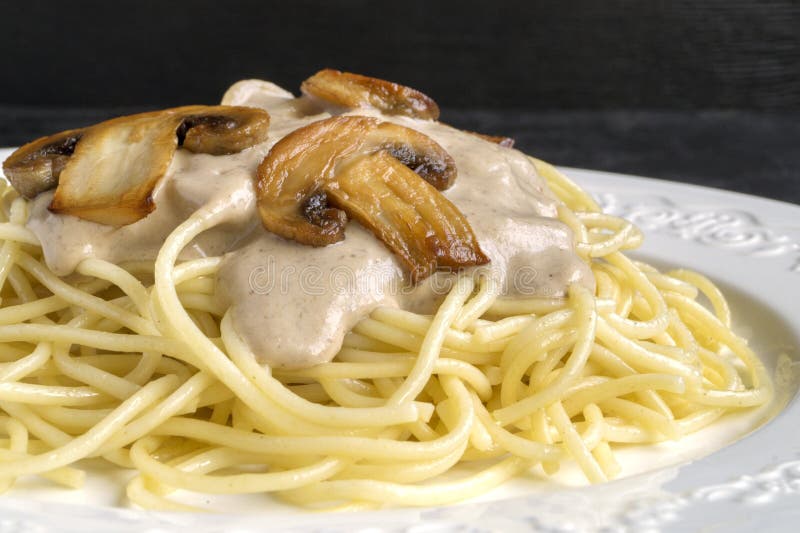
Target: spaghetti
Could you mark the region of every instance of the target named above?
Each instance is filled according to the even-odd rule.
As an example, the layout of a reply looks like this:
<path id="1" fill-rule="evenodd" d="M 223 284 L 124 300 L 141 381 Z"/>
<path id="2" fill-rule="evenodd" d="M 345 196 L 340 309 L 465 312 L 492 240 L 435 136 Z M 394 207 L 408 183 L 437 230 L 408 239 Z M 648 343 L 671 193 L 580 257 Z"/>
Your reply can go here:
<path id="1" fill-rule="evenodd" d="M 436 505 L 462 500 L 482 493 L 529 469 L 552 475 L 564 461 L 574 461 L 592 484 L 614 478 L 624 469 L 613 456 L 617 444 L 650 444 L 696 432 L 732 410 L 764 404 L 773 396 L 770 379 L 760 360 L 730 328 L 730 311 L 720 291 L 705 276 L 682 270 L 662 273 L 621 253 L 642 243 L 642 233 L 627 221 L 603 214 L 591 197 L 547 163 L 535 160 L 536 168 L 562 203 L 558 217 L 575 233 L 577 254 L 593 269 L 597 291 L 573 284 L 567 298 L 508 298 L 486 277 L 460 276 L 433 317 L 391 308 L 379 308 L 349 331 L 335 361 L 297 370 L 273 370 L 260 364 L 212 297 L 220 257 L 178 262 L 180 253 L 196 236 L 222 222 L 213 205 L 202 208 L 172 232 L 154 261 L 115 264 L 97 259 L 83 260 L 76 276 L 61 280 L 45 266 L 36 236 L 25 227 L 29 204 L 4 185 L 0 229 L 0 490 L 11 488 L 18 477 L 36 475 L 75 489 L 84 481 L 80 460 L 97 456 L 134 473 L 126 491 L 133 504 L 168 511 L 193 509 L 170 495 L 178 489 L 209 493 L 268 493 L 301 506 L 342 509 L 398 505 Z M 711 302 L 711 311 L 697 301 L 701 293 Z M 464 464 L 482 465 L 464 473 Z"/>

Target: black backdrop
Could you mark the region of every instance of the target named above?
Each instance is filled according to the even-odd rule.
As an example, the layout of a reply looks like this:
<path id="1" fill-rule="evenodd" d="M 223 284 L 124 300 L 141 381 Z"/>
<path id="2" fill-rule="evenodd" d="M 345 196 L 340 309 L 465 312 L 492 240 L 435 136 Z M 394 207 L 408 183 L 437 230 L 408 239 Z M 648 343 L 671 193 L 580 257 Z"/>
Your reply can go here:
<path id="1" fill-rule="evenodd" d="M 436 2 L 416 0 L 366 1 L 283 0 L 173 1 L 140 0 L 0 1 L 0 146 L 13 146 L 55 131 L 87 125 L 124 112 L 191 103 L 216 103 L 229 83 L 248 77 L 267 78 L 296 91 L 300 81 L 321 67 L 335 67 L 398 81 L 427 92 L 443 107 L 443 119 L 462 128 L 516 137 L 518 147 L 555 163 L 701 183 L 800 203 L 800 0 L 533 0 Z"/>
<path id="2" fill-rule="evenodd" d="M 431 94 L 445 107 L 553 109 L 644 108 L 677 109 L 709 108 L 800 109 L 800 2 L 788 0 L 602 0 L 476 1 L 444 2 L 408 0 L 381 2 L 363 0 L 323 1 L 297 0 L 161 1 L 151 0 L 38 2 L 30 1 L 5 2 L 0 17 L 0 104 L 68 106 L 128 106 L 215 102 L 228 84 L 243 77 L 265 77 L 293 89 L 318 67 L 329 66 L 396 80 Z"/>

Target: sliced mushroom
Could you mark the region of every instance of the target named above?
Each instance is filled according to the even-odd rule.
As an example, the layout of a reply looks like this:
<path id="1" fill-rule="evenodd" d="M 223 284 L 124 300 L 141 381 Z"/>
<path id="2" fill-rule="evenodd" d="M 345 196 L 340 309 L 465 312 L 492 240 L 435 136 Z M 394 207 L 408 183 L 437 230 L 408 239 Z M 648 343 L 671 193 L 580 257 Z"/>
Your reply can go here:
<path id="1" fill-rule="evenodd" d="M 292 132 L 276 143 L 259 166 L 257 172 L 257 193 L 260 216 L 266 229 L 286 238 L 314 246 L 325 246 L 343 239 L 346 216 L 338 210 L 329 208 L 325 199 L 323 186 L 334 178 L 337 164 L 344 158 L 355 154 L 362 149 L 367 134 L 376 127 L 378 121 L 372 118 L 351 116 L 339 116 L 316 122 Z"/>
<path id="2" fill-rule="evenodd" d="M 53 188 L 58 184 L 59 177 L 74 151 L 77 143 L 80 139 L 85 129 L 74 129 L 61 132 L 57 134 L 40 138 L 25 145 L 14 152 L 3 162 L 3 172 L 17 192 L 25 198 L 32 199 L 40 193 Z"/>
<path id="3" fill-rule="evenodd" d="M 4 163 L 4 171 L 19 193 L 31 199 L 39 193 L 57 186 L 56 192 L 49 208 L 53 212 L 71 215 L 109 225 L 126 225 L 141 219 L 155 208 L 151 197 L 154 187 L 167 170 L 177 147 L 181 146 L 193 152 L 219 155 L 237 152 L 266 140 L 269 126 L 269 114 L 256 108 L 225 106 L 187 106 L 116 118 L 81 130 L 72 130 L 41 139 L 20 148 Z"/>
<path id="4" fill-rule="evenodd" d="M 344 228 L 349 216 L 357 219 L 387 245 L 408 268 L 414 281 L 425 278 L 437 268 L 470 266 L 488 262 L 463 214 L 438 191 L 451 186 L 456 176 L 455 164 L 449 154 L 430 138 L 419 132 L 397 125 L 362 116 L 339 116 L 313 123 L 286 136 L 273 147 L 257 170 L 257 191 L 260 216 L 266 230 L 307 245 L 324 246 L 344 239 Z"/>
<path id="5" fill-rule="evenodd" d="M 189 151 L 214 155 L 225 155 L 239 152 L 247 148 L 265 141 L 268 135 L 270 121 L 268 112 L 257 108 L 233 106 L 191 106 L 176 109 L 176 114 L 185 114 L 177 130 L 178 144 Z"/>
<path id="6" fill-rule="evenodd" d="M 301 90 L 306 96 L 344 108 L 375 108 L 386 114 L 401 115 L 430 120 L 436 120 L 439 116 L 439 107 L 430 97 L 412 88 L 384 80 L 332 69 L 323 69 L 301 83 Z"/>
<path id="7" fill-rule="evenodd" d="M 133 223 L 153 211 L 155 207 L 150 194 L 160 178 L 166 173 L 177 145 L 178 139 L 175 132 L 182 120 L 181 116 L 171 113 L 153 112 L 113 119 L 87 129 L 76 147 L 73 155 L 60 175 L 58 186 L 49 207 L 52 212 L 70 215 L 104 224 L 119 226 Z"/>
<path id="8" fill-rule="evenodd" d="M 445 190 L 452 186 L 457 174 L 455 164 L 450 155 L 431 138 L 415 130 L 387 122 L 381 122 L 371 136 L 373 142 L 378 143 L 380 147 L 388 152 L 403 164 L 415 172 L 439 190 Z"/>
<path id="9" fill-rule="evenodd" d="M 330 202 L 369 229 L 397 255 L 409 271 L 414 282 L 426 278 L 439 268 L 455 268 L 488 263 L 488 259 L 481 250 L 474 234 L 465 217 L 443 194 L 384 150 L 360 158 L 344 168 L 336 177 L 336 186 L 329 187 L 327 194 Z"/>

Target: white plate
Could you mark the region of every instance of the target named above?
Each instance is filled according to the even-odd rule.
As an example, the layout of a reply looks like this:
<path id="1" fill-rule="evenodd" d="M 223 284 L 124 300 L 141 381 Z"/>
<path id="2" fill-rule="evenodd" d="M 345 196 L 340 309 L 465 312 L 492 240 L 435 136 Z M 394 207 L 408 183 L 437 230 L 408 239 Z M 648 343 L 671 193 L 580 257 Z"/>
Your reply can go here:
<path id="1" fill-rule="evenodd" d="M 737 331 L 748 338 L 773 372 L 781 359 L 778 403 L 769 409 L 732 417 L 681 442 L 647 449 L 633 448 L 620 452 L 620 460 L 629 476 L 601 486 L 586 487 L 576 483 L 568 468 L 556 483 L 532 479 L 519 479 L 477 500 L 458 505 L 418 509 L 399 509 L 347 514 L 310 514 L 271 504 L 265 496 L 234 498 L 204 497 L 198 501 L 237 511 L 214 515 L 158 513 L 123 508 L 122 472 L 92 469 L 86 489 L 67 491 L 29 482 L 0 498 L 0 533 L 23 531 L 160 531 L 190 528 L 194 532 L 240 530 L 353 531 L 358 529 L 404 531 L 503 531 L 527 529 L 558 531 L 601 529 L 617 531 L 723 529 L 727 531 L 795 531 L 800 520 L 800 403 L 794 400 L 800 376 L 800 303 L 800 206 L 702 187 L 587 170 L 567 169 L 567 173 L 596 196 L 607 211 L 630 218 L 646 232 L 645 245 L 633 255 L 664 267 L 682 266 L 703 272 L 719 283 L 731 302 Z M 0 149 L 0 161 L 10 152 Z M 776 406 L 784 408 L 773 419 Z"/>

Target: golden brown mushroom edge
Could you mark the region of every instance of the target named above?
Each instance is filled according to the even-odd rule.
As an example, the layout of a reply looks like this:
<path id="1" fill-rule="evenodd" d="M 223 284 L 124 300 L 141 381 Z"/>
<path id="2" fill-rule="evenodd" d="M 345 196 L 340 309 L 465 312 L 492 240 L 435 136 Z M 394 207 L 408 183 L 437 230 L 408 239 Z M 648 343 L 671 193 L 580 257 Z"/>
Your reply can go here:
<path id="1" fill-rule="evenodd" d="M 191 152 L 219 155 L 235 153 L 267 140 L 269 125 L 269 113 L 257 108 L 231 106 L 186 106 L 116 118 L 83 129 L 71 130 L 35 140 L 18 149 L 3 164 L 4 173 L 17 191 L 29 199 L 49 189 L 57 188 L 49 209 L 56 213 L 66 214 L 99 223 L 117 226 L 130 224 L 144 217 L 155 209 L 152 199 L 153 189 L 167 170 L 176 149 L 181 146 Z"/>
<path id="2" fill-rule="evenodd" d="M 380 79 L 332 69 L 323 69 L 301 83 L 301 92 L 311 99 L 347 109 L 365 108 L 374 108 L 388 115 L 400 115 L 429 120 L 436 120 L 439 116 L 439 107 L 433 99 L 421 92 L 406 86 Z"/>
<path id="3" fill-rule="evenodd" d="M 298 129 L 279 141 L 258 167 L 256 186 L 260 216 L 265 229 L 302 244 L 324 246 L 342 240 L 348 217 L 356 219 L 393 251 L 417 282 L 439 269 L 480 265 L 488 262 L 465 216 L 440 192 L 450 187 L 456 178 L 456 165 L 448 153 L 434 141 L 418 131 L 371 117 L 338 115 Z M 254 107 L 222 106 L 187 106 L 115 118 L 84 129 L 69 130 L 30 142 L 13 153 L 2 165 L 6 175 L 20 195 L 30 199 L 47 190 L 57 189 L 49 206 L 50 211 L 108 225 L 123 226 L 142 219 L 155 209 L 151 193 L 165 174 L 177 148 L 214 155 L 232 154 L 267 140 L 270 114 Z M 302 84 L 304 94 L 343 107 L 372 107 L 383 112 L 435 120 L 440 112 L 435 102 L 419 91 L 391 82 L 325 68 Z M 509 147 L 512 140 L 475 134 L 489 141 Z"/>
<path id="4" fill-rule="evenodd" d="M 325 104 L 329 111 L 333 112 L 363 108 L 371 108 L 388 115 L 402 115 L 425 120 L 438 120 L 440 113 L 439 107 L 433 99 L 418 90 L 382 79 L 331 69 L 323 69 L 301 83 L 301 92 L 312 101 Z M 504 136 L 490 135 L 464 130 L 489 142 L 510 148 L 514 146 L 514 139 Z"/>
<path id="5" fill-rule="evenodd" d="M 275 144 L 257 170 L 257 199 L 261 220 L 267 230 L 300 243 L 315 246 L 323 246 L 343 240 L 347 217 L 355 218 L 385 244 L 402 261 L 415 283 L 439 269 L 480 265 L 488 262 L 465 216 L 439 191 L 451 187 L 456 177 L 455 163 L 447 152 L 433 140 L 420 132 L 395 124 L 364 116 L 337 116 L 315 122 L 291 133 Z"/>

